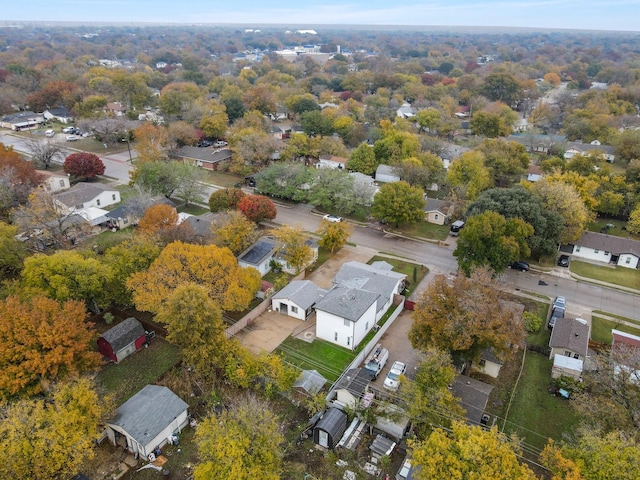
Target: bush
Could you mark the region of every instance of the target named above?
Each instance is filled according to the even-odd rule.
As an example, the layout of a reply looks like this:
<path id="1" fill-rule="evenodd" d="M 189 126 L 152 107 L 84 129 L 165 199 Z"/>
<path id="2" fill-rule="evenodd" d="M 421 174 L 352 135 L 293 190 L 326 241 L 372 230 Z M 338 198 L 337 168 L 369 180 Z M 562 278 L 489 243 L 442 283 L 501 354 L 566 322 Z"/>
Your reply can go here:
<path id="1" fill-rule="evenodd" d="M 110 325 L 112 324 L 114 319 L 114 315 L 110 312 L 108 312 L 104 314 L 103 317 L 105 324 Z"/>
<path id="2" fill-rule="evenodd" d="M 523 317 L 524 326 L 525 330 L 529 333 L 535 333 L 539 331 L 544 322 L 544 320 L 534 312 L 524 312 Z"/>

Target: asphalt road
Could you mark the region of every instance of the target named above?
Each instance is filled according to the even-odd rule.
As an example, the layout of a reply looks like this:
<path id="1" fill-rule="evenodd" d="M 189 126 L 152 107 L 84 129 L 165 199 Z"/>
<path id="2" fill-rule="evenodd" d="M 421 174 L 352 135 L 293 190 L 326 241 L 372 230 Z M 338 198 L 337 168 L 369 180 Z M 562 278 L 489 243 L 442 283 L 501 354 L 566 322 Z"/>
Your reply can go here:
<path id="1" fill-rule="evenodd" d="M 579 282 L 572 279 L 542 273 L 506 271 L 502 279 L 511 287 L 552 297 L 561 295 L 566 297 L 569 305 L 569 312 L 577 315 L 595 310 L 599 310 L 640 320 L 640 296 L 605 287 Z M 455 239 L 450 237 L 447 241 L 450 245 L 442 246 L 388 235 L 383 232 L 364 226 L 355 225 L 350 241 L 356 244 L 375 249 L 380 252 L 396 255 L 427 266 L 431 270 L 427 280 L 438 273 L 449 274 L 457 271 L 457 261 L 452 255 L 455 245 Z M 278 214 L 275 222 L 294 225 L 298 224 L 308 231 L 317 231 L 321 220 L 321 215 L 314 214 L 312 207 L 305 205 L 286 206 L 278 204 Z M 130 166 L 128 152 L 105 156 L 100 156 L 106 167 L 105 175 L 121 184 L 128 183 Z M 29 153 L 24 137 L 0 131 L 0 142 L 22 153 Z M 206 188 L 205 199 L 218 187 L 211 186 Z M 68 145 L 69 151 L 73 151 L 73 146 Z M 137 152 L 131 151 L 135 158 Z"/>
<path id="2" fill-rule="evenodd" d="M 575 280 L 554 275 L 534 272 L 520 272 L 507 270 L 501 279 L 511 288 L 545 295 L 551 298 L 560 295 L 567 297 L 569 313 L 577 315 L 591 313 L 592 310 L 598 310 L 635 319 L 640 321 L 640 296 L 605 287 L 579 282 Z M 425 265 L 431 270 L 428 278 L 439 273 L 448 274 L 457 271 L 457 262 L 452 253 L 455 247 L 455 239 L 450 238 L 448 247 L 386 235 L 382 232 L 369 228 L 354 225 L 354 230 L 350 242 L 383 252 L 400 256 Z M 274 221 L 293 225 L 298 224 L 308 231 L 316 231 L 321 221 L 321 215 L 314 214 L 311 207 L 307 205 L 286 206 L 278 205 L 278 215 Z"/>

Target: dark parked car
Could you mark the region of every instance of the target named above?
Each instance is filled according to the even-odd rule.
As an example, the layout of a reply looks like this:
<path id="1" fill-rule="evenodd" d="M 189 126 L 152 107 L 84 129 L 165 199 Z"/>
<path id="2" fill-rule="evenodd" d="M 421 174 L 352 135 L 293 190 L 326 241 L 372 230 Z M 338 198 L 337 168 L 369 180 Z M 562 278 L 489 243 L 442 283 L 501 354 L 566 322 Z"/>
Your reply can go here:
<path id="1" fill-rule="evenodd" d="M 558 318 L 564 318 L 565 310 L 565 309 L 561 307 L 557 307 L 553 309 L 552 314 L 548 323 L 548 327 L 549 329 L 553 329 L 555 325 Z"/>
<path id="2" fill-rule="evenodd" d="M 521 271 L 521 272 L 525 272 L 529 271 L 530 267 L 528 263 L 523 261 L 518 261 L 511 263 L 509 266 L 509 268 Z"/>
<path id="3" fill-rule="evenodd" d="M 567 255 L 562 255 L 558 258 L 557 265 L 563 267 L 568 267 L 569 265 L 570 257 Z"/>
<path id="4" fill-rule="evenodd" d="M 198 142 L 197 146 L 201 148 L 213 146 L 213 142 L 206 140 L 203 139 Z"/>

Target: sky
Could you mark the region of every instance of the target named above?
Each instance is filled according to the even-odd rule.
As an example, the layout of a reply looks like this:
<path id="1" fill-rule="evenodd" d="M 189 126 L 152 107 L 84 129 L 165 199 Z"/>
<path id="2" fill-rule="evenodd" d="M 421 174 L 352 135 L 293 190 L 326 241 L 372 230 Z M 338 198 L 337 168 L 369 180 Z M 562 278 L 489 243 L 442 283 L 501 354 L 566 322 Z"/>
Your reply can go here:
<path id="1" fill-rule="evenodd" d="M 279 2 L 271 0 L 235 0 L 227 2 L 212 0 L 35 0 L 10 1 L 5 0 L 0 8 L 0 24 L 15 21 L 76 22 L 136 22 L 195 24 L 209 23 L 220 24 L 239 24 L 248 27 L 263 24 L 276 24 L 296 27 L 325 24 L 449 26 L 482 26 L 633 31 L 640 31 L 640 0 L 381 0 L 310 0 Z"/>

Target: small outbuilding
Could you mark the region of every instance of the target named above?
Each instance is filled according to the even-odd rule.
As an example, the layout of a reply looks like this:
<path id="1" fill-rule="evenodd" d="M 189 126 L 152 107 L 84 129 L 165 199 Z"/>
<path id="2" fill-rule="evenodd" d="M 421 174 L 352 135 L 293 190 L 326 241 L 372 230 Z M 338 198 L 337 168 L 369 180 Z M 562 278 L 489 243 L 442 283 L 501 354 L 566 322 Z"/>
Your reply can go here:
<path id="1" fill-rule="evenodd" d="M 122 445 L 137 456 L 148 459 L 155 449 L 163 446 L 186 426 L 188 422 L 188 405 L 179 397 L 168 388 L 163 386 L 147 385 L 123 404 L 117 408 L 115 418 L 108 422 L 106 434 L 113 445 Z"/>
<path id="2" fill-rule="evenodd" d="M 130 317 L 110 329 L 98 338 L 97 342 L 99 351 L 104 357 L 108 358 L 114 362 L 118 363 L 144 346 L 147 342 L 147 334 L 141 323 L 135 317 Z"/>
<path id="3" fill-rule="evenodd" d="M 338 408 L 328 408 L 313 429 L 313 434 L 314 442 L 324 448 L 332 449 L 338 444 L 345 432 L 347 427 L 347 414 Z"/>
<path id="4" fill-rule="evenodd" d="M 577 359 L 562 355 L 555 355 L 554 358 L 551 374 L 551 379 L 556 379 L 562 376 L 567 376 L 577 380 L 581 379 L 584 366 L 583 360 Z"/>

